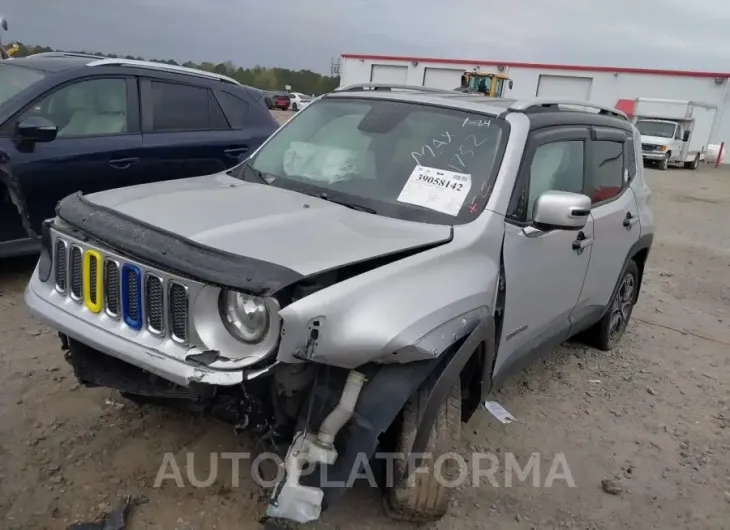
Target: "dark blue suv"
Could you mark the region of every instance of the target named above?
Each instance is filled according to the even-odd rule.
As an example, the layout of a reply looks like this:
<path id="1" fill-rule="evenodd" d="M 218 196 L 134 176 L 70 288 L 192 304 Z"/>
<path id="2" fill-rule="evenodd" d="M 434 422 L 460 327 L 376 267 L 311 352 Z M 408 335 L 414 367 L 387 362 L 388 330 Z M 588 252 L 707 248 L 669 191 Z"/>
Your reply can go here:
<path id="1" fill-rule="evenodd" d="M 25 58 L 0 61 L 0 258 L 37 252 L 42 220 L 53 216 L 56 203 L 63 197 L 80 190 L 86 193 L 144 183 L 212 174 L 231 168 L 253 151 L 279 127 L 266 107 L 262 91 L 242 85 L 227 76 L 165 64 L 62 53 L 46 53 Z"/>

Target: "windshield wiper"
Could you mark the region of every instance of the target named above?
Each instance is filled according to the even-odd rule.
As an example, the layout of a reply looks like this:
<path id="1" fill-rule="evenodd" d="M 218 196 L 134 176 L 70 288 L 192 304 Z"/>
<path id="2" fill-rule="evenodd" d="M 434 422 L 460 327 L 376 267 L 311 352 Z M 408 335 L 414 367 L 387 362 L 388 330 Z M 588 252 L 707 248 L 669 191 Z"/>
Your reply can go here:
<path id="1" fill-rule="evenodd" d="M 340 199 L 334 199 L 330 197 L 327 193 L 323 192 L 323 193 L 317 195 L 313 194 L 312 195 L 324 200 L 331 202 L 336 203 L 354 210 L 368 213 L 373 214 L 377 214 L 377 211 L 375 209 L 362 205 L 344 200 Z"/>

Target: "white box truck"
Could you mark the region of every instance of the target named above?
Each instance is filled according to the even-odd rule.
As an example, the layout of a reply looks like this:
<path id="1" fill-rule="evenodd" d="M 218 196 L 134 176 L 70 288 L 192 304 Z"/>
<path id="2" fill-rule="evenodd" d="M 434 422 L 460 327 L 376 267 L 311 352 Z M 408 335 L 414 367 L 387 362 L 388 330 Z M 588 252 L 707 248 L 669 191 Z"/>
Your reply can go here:
<path id="1" fill-rule="evenodd" d="M 636 98 L 633 104 L 632 120 L 641 134 L 643 161 L 657 164 L 659 169 L 666 170 L 669 165 L 679 165 L 689 169 L 696 169 L 701 161 L 705 160 L 706 153 L 715 124 L 717 113 L 717 106 L 693 101 L 650 98 Z"/>

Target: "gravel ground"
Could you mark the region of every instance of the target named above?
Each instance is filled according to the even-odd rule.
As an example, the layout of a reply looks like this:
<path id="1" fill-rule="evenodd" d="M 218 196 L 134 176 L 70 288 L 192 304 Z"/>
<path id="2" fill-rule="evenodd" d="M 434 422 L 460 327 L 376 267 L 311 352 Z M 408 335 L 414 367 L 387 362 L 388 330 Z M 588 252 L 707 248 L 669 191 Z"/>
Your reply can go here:
<path id="1" fill-rule="evenodd" d="M 518 419 L 509 425 L 497 424 L 485 410 L 478 411 L 464 430 L 463 452 L 513 453 L 523 466 L 532 453 L 541 453 L 540 488 L 528 481 L 506 486 L 500 470 L 496 487 L 484 478 L 481 485 L 460 487 L 446 518 L 427 528 L 464 530 L 489 527 L 504 529 L 559 528 L 604 529 L 614 528 L 711 529 L 730 528 L 730 314 L 730 171 L 705 169 L 695 172 L 682 170 L 648 171 L 658 232 L 649 261 L 641 298 L 628 331 L 616 351 L 608 355 L 570 342 L 510 382 L 494 397 Z M 0 261 L 0 528 L 52 530 L 103 516 L 123 494 L 143 496 L 144 502 L 134 508 L 127 529 L 208 529 L 257 528 L 267 500 L 245 472 L 238 487 L 234 487 L 229 466 L 209 488 L 177 487 L 172 480 L 153 488 L 165 452 L 173 452 L 184 473 L 185 454 L 196 455 L 191 466 L 200 480 L 205 479 L 211 452 L 251 451 L 251 440 L 239 438 L 225 425 L 184 413 L 136 405 L 107 390 L 79 388 L 51 330 L 29 318 L 21 296 L 35 261 L 31 259 Z M 382 513 L 378 493 L 366 487 L 357 487 L 310 528 L 414 528 L 389 521 Z M 563 453 L 575 486 L 559 479 L 543 488 L 555 454 Z"/>

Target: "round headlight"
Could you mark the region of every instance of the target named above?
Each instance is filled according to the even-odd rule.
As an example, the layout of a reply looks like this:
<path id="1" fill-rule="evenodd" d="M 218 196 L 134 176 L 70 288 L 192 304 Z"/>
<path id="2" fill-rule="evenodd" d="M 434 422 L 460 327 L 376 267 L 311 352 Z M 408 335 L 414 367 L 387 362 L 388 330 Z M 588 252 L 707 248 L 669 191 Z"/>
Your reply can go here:
<path id="1" fill-rule="evenodd" d="M 262 298 L 231 291 L 222 291 L 219 301 L 219 309 L 224 325 L 231 335 L 241 341 L 248 343 L 258 343 L 265 337 L 270 325 L 269 309 Z"/>

